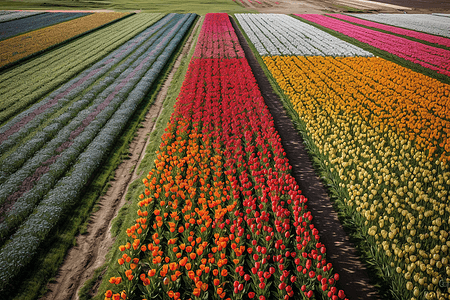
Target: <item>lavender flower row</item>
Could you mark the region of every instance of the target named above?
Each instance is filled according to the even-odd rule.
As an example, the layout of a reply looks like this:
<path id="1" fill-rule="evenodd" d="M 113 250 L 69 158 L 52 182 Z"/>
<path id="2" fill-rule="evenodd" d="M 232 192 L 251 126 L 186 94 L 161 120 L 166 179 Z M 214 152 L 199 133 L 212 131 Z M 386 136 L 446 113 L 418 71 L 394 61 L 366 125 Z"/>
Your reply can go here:
<path id="1" fill-rule="evenodd" d="M 0 236 L 4 237 L 10 230 L 18 225 L 32 210 L 46 192 L 53 186 L 55 182 L 67 169 L 74 160 L 92 140 L 117 107 L 123 101 L 125 97 L 115 97 L 128 93 L 139 78 L 136 74 L 136 68 L 141 67 L 142 62 L 152 54 L 164 38 L 164 34 L 173 27 L 174 18 L 167 17 L 162 20 L 125 45 L 115 53 L 122 59 L 133 50 L 135 51 L 123 62 L 115 61 L 116 65 L 110 65 L 116 68 L 107 74 L 100 82 L 92 87 L 80 100 L 75 102 L 68 108 L 66 113 L 47 126 L 34 138 L 15 151 L 2 167 L 4 175 L 8 178 L 0 187 L 0 203 L 13 203 L 12 207 L 7 211 L 5 220 L 0 225 Z M 36 149 L 40 150 L 34 156 L 32 151 Z M 16 171 L 11 176 L 7 173 L 11 170 Z M 78 87 L 85 90 L 89 85 Z M 30 159 L 22 166 L 23 160 Z M 67 96 L 76 97 L 75 93 Z M 67 98 L 60 102 L 67 103 Z M 64 122 L 69 123 L 64 126 Z"/>
<path id="2" fill-rule="evenodd" d="M 89 13 L 65 13 L 58 12 L 54 13 L 47 13 L 39 14 L 27 17 L 0 23 L 0 40 L 4 40 L 14 36 L 28 32 L 60 23 L 91 14 Z"/>
<path id="3" fill-rule="evenodd" d="M 3 271 L 0 275 L 0 290 L 4 289 L 7 284 L 18 274 L 21 269 L 29 263 L 36 252 L 41 241 L 45 239 L 49 233 L 69 207 L 75 203 L 81 191 L 92 175 L 103 160 L 128 121 L 132 116 L 139 104 L 148 92 L 152 84 L 194 20 L 195 15 L 189 14 L 178 19 L 170 31 L 159 42 L 150 55 L 145 58 L 132 72 L 141 79 L 134 85 L 131 92 L 122 94 L 126 99 L 116 110 L 92 142 L 88 145 L 83 153 L 78 157 L 76 162 L 72 167 L 70 175 L 60 179 L 54 189 L 46 195 L 44 199 L 29 218 L 11 238 L 11 241 L 0 250 L 0 262 Z"/>
<path id="4" fill-rule="evenodd" d="M 23 18 L 28 17 L 39 14 L 43 14 L 45 12 L 36 12 L 18 11 L 1 11 L 0 14 L 0 22 L 6 22 Z"/>
<path id="5" fill-rule="evenodd" d="M 72 78 L 104 57 L 134 36 L 161 18 L 163 14 L 150 14 L 140 13 L 124 19 L 117 23 L 99 30 L 43 55 L 0 75 L 0 123 L 4 122 L 29 106 L 40 101 L 59 86 L 63 85 Z M 5 132 L 5 126 L 11 126 L 20 119 L 16 117 L 0 128 L 0 133 Z M 4 139 L 6 135 L 0 135 L 0 139 Z"/>

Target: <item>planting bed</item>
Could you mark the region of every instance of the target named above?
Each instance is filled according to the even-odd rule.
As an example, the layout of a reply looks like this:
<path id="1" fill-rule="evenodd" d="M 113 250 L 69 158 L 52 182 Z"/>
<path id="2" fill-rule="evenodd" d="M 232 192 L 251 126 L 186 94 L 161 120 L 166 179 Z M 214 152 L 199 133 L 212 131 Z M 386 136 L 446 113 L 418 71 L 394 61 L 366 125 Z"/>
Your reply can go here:
<path id="1" fill-rule="evenodd" d="M 15 137 L 15 145 L 23 140 L 20 159 L 15 156 L 18 152 L 9 152 L 10 157 L 3 157 L 2 210 L 2 241 L 4 245 L 0 251 L 0 259 L 4 270 L 1 275 L 2 290 L 31 259 L 36 252 L 40 244 L 68 209 L 75 204 L 82 190 L 108 153 L 117 138 L 141 101 L 146 95 L 156 78 L 192 23 L 194 15 L 182 15 L 170 14 L 159 21 L 125 44 L 55 92 L 50 97 L 39 102 L 33 109 L 39 109 L 39 113 L 24 115 L 26 122 L 21 124 L 25 131 Z M 63 106 L 64 111 L 52 116 L 55 112 L 54 105 Z M 26 124 L 37 123 L 38 130 L 27 129 Z M 13 135 L 7 135 L 8 131 L 4 134 L 6 144 Z M 36 135 L 30 139 L 23 139 L 30 133 Z"/>
<path id="2" fill-rule="evenodd" d="M 148 155 L 143 159 L 134 158 L 118 171 L 122 178 L 101 210 L 78 252 L 69 261 L 80 260 L 74 275 L 64 269 L 43 299 L 78 299 L 77 290 L 94 269 L 105 262 L 79 296 L 83 299 L 244 299 L 450 299 L 450 210 L 447 199 L 450 188 L 450 39 L 439 31 L 418 30 L 412 17 L 397 17 L 394 24 L 381 14 L 378 19 L 368 15 L 317 14 L 244 14 L 208 13 L 192 30 L 197 14 L 167 14 L 86 12 L 38 14 L 0 11 L 1 34 L 18 35 L 0 41 L 0 261 L 0 291 L 9 299 L 35 299 L 55 271 L 43 266 L 54 257 L 60 265 L 63 254 L 50 255 L 52 251 L 65 252 L 101 192 L 147 110 L 153 114 L 146 124 Z M 242 1 L 241 5 L 266 9 L 279 5 L 271 1 Z M 182 64 L 170 89 L 163 83 L 173 64 Z M 427 25 L 438 19 L 450 19 L 445 15 L 416 17 Z M 105 244 L 90 246 L 111 230 L 113 237 L 101 238 Z M 155 99 L 162 85 L 170 96 Z M 110 226 L 109 221 L 120 205 L 124 205 Z M 141 158 L 145 132 L 139 134 Z M 58 246 L 67 234 L 66 246 Z M 76 18 L 59 23 L 68 15 Z"/>

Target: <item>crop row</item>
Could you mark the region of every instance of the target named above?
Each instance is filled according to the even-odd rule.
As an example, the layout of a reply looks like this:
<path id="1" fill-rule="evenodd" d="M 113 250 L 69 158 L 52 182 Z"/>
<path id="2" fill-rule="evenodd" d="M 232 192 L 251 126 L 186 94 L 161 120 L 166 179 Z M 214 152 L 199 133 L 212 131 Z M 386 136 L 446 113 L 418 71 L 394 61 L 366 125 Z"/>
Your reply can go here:
<path id="1" fill-rule="evenodd" d="M 270 116 L 246 58 L 204 58 L 192 59 L 172 117 L 166 128 L 154 167 L 144 179 L 135 223 L 127 229 L 128 240 L 119 247 L 123 254 L 117 262 L 121 267 L 118 275 L 109 279 L 110 288 L 105 294 L 105 299 L 225 299 L 288 299 L 292 297 L 310 298 L 314 295 L 332 299 L 345 298 L 345 293 L 336 289 L 335 282 L 340 277 L 332 272 L 332 265 L 326 261 L 326 248 L 321 244 L 317 229 L 311 224 L 312 216 L 306 209 L 306 201 L 290 173 L 291 169 Z M 236 49 L 238 42 L 234 34 L 232 43 L 211 29 L 202 39 L 213 39 L 209 44 L 218 49 L 227 44 Z M 217 31 L 232 27 L 226 14 L 207 14 L 203 26 L 211 28 L 213 22 L 222 22 Z M 218 54 L 211 50 L 210 55 L 214 57 Z M 197 47 L 204 47 L 204 41 Z"/>
<path id="2" fill-rule="evenodd" d="M 410 30 L 393 26 L 387 25 L 382 24 L 370 21 L 360 19 L 355 17 L 339 14 L 329 14 L 327 15 L 336 18 L 356 24 L 383 30 L 389 33 L 394 33 L 396 34 L 414 38 L 425 41 L 435 44 L 444 45 L 442 46 L 450 47 L 450 39 L 448 38 Z"/>
<path id="3" fill-rule="evenodd" d="M 393 35 L 365 28 L 326 16 L 313 14 L 304 14 L 302 15 L 296 14 L 296 16 L 330 29 L 341 33 L 357 40 L 393 54 L 405 59 L 413 62 L 442 74 L 450 75 L 450 50 L 443 49 L 431 46 Z"/>
<path id="4" fill-rule="evenodd" d="M 310 149 L 319 163 L 324 178 L 331 187 L 341 211 L 353 222 L 366 254 L 378 269 L 382 277 L 391 288 L 391 292 L 397 299 L 448 299 L 450 295 L 449 285 L 450 271 L 449 258 L 450 209 L 448 205 L 448 192 L 450 188 L 449 152 L 450 148 L 448 141 L 450 112 L 448 108 L 449 86 L 379 58 L 270 57 L 264 57 L 265 64 L 290 101 L 291 105 L 305 126 L 304 133 L 309 141 Z"/>
<path id="5" fill-rule="evenodd" d="M 102 99 L 103 103 L 96 103 L 92 110 L 88 108 L 74 116 L 70 116 L 70 112 L 64 116 L 60 116 L 59 120 L 68 123 L 62 133 L 68 133 L 67 141 L 57 141 L 63 143 L 51 154 L 46 155 L 47 160 L 40 167 L 44 172 L 27 180 L 41 179 L 39 189 L 25 194 L 37 193 L 38 205 L 0 250 L 0 262 L 2 266 L 1 281 L 1 289 L 5 288 L 18 272 L 29 263 L 41 243 L 64 214 L 77 200 L 82 190 L 107 154 L 141 101 L 145 96 L 192 23 L 195 18 L 193 14 L 180 15 L 170 14 L 150 28 L 146 34 L 145 32 L 116 52 L 119 56 L 130 49 L 122 64 L 116 61 L 115 68 L 95 84 L 85 96 L 97 95 L 96 99 Z M 69 134 L 72 118 L 77 124 Z M 55 135 L 57 125 L 50 128 Z M 50 144 L 59 138 L 55 137 Z M 81 102 L 88 101 L 84 98 Z M 41 184 L 45 177 L 45 182 Z"/>
<path id="6" fill-rule="evenodd" d="M 35 12 L 17 11 L 0 11 L 0 22 L 5 22 L 27 17 L 35 15 L 45 13 L 43 12 Z"/>
<path id="7" fill-rule="evenodd" d="M 28 123 L 22 125 L 34 125 L 47 120 L 46 116 L 50 116 L 57 108 L 64 109 L 64 113 L 42 127 L 33 138 L 25 142 L 17 141 L 14 143 L 23 144 L 3 160 L 2 173 L 5 182 L 1 184 L 0 204 L 13 206 L 7 211 L 4 222 L 0 226 L 0 236 L 4 237 L 28 215 L 44 194 L 51 188 L 54 183 L 66 170 L 72 161 L 82 152 L 84 148 L 96 135 L 104 123 L 91 121 L 102 116 L 105 123 L 115 108 L 124 99 L 119 97 L 114 101 L 114 94 L 128 92 L 123 85 L 129 83 L 131 88 L 139 78 L 139 74 L 134 75 L 132 69 L 158 46 L 158 41 L 171 26 L 164 27 L 172 20 L 165 18 L 133 39 L 86 71 L 62 88 L 57 90 L 54 95 L 44 106 L 48 111 L 40 109 L 37 118 L 29 118 Z M 77 138 L 84 132 L 90 132 L 87 136 Z M 22 130 L 30 129 L 30 126 L 23 126 Z M 21 137 L 16 134 L 16 140 Z"/>
<path id="8" fill-rule="evenodd" d="M 42 99 L 60 86 L 65 84 L 76 75 L 103 58 L 112 51 L 161 18 L 163 14 L 137 14 L 102 29 L 80 38 L 62 47 L 49 52 L 10 70 L 0 75 L 0 121 L 2 125 L 0 129 L 0 144 L 11 134 L 5 134 L 14 124 L 17 130 L 23 126 L 23 118 L 27 118 L 38 107 L 47 102 L 49 98 Z M 23 112 L 6 124 L 7 120 L 22 110 Z M 39 101 L 39 105 L 24 111 L 27 107 Z M 2 144 L 0 153 L 4 153 L 5 149 Z M 34 76 L 38 73 L 42 76 Z"/>
<path id="9" fill-rule="evenodd" d="M 409 29 L 441 36 L 450 37 L 450 33 L 448 29 L 450 25 L 450 19 L 446 19 L 444 14 L 374 14 L 357 14 L 356 17 L 376 22 L 383 23 L 391 25 Z M 446 16 L 448 17 L 448 13 Z"/>
<path id="10" fill-rule="evenodd" d="M 195 50 L 194 55 L 195 58 L 240 58 L 244 56 L 244 53 L 238 41 L 235 33 L 227 14 L 207 14 L 205 17 L 205 22 L 201 30 L 198 40 L 198 45 Z M 211 38 L 212 35 L 215 38 Z"/>
<path id="11" fill-rule="evenodd" d="M 67 40 L 99 27 L 128 15 L 128 13 L 111 12 L 109 13 L 96 13 L 83 17 L 37 30 L 24 34 L 7 39 L 0 42 L 0 67 L 7 65 L 61 43 Z"/>
<path id="12" fill-rule="evenodd" d="M 17 35 L 41 28 L 54 25 L 63 22 L 67 21 L 84 16 L 88 15 L 88 13 L 43 13 L 16 20 L 0 23 L 0 40 L 4 40 Z"/>
<path id="13" fill-rule="evenodd" d="M 305 55 L 312 56 L 316 55 L 325 56 L 372 56 L 372 54 L 364 50 L 349 43 L 339 39 L 311 25 L 307 24 L 289 16 L 280 14 L 236 14 L 237 19 L 260 55 Z"/>

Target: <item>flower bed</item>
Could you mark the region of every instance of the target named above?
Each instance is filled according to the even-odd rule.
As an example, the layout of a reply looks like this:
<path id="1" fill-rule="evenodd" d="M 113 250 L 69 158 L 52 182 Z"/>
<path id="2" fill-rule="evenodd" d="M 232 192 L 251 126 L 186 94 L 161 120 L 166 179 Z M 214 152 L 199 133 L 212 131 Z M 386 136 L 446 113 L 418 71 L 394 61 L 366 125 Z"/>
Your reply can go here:
<path id="1" fill-rule="evenodd" d="M 326 56 L 372 56 L 372 54 L 360 48 L 339 39 L 311 25 L 305 23 L 286 15 L 276 14 L 236 14 L 237 19 L 255 47 L 260 55 L 304 55 L 313 56 L 317 55 Z"/>
<path id="2" fill-rule="evenodd" d="M 0 23 L 2 22 L 6 22 L 23 18 L 28 17 L 35 15 L 45 13 L 43 12 L 36 12 L 18 11 L 0 11 Z"/>
<path id="3" fill-rule="evenodd" d="M 443 49 L 430 46 L 403 38 L 380 32 L 368 29 L 332 18 L 320 15 L 309 14 L 297 15 L 296 16 L 341 33 L 353 38 L 357 40 L 393 54 L 442 74 L 450 76 L 450 50 Z"/>
<path id="4" fill-rule="evenodd" d="M 357 14 L 356 17 L 376 22 L 383 23 L 391 25 L 427 33 L 448 37 L 450 37 L 450 33 L 448 29 L 450 25 L 450 20 L 444 18 L 440 16 L 445 14 L 431 14 L 433 15 L 425 14 Z M 449 16 L 448 14 L 445 16 Z"/>
<path id="5" fill-rule="evenodd" d="M 14 36 L 45 27 L 51 26 L 60 23 L 84 16 L 88 15 L 88 13 L 44 13 L 32 15 L 26 18 L 21 18 L 16 20 L 12 20 L 7 22 L 0 23 L 0 40 L 4 40 Z"/>
<path id="6" fill-rule="evenodd" d="M 244 56 L 243 50 L 239 44 L 235 33 L 231 24 L 228 20 L 228 14 L 207 14 L 205 17 L 205 22 L 201 30 L 198 40 L 198 45 L 195 50 L 194 55 L 195 58 L 240 58 Z"/>
<path id="7" fill-rule="evenodd" d="M 205 30 L 196 49 L 203 57 L 192 59 L 172 117 L 166 128 L 154 167 L 143 180 L 142 193 L 138 202 L 136 222 L 127 229 L 128 239 L 119 248 L 123 255 L 115 263 L 120 265 L 119 274 L 109 279 L 110 288 L 105 294 L 105 299 L 225 299 L 280 299 L 321 297 L 335 299 L 345 299 L 345 293 L 335 287 L 335 282 L 340 277 L 332 272 L 332 265 L 326 261 L 326 249 L 320 242 L 319 233 L 311 223 L 312 215 L 306 209 L 306 201 L 290 173 L 291 167 L 286 158 L 270 114 L 265 104 L 250 68 L 245 58 L 220 59 L 215 57 L 225 53 L 232 57 L 240 55 L 242 51 L 234 34 L 230 34 L 232 40 L 222 38 L 222 28 L 229 32 L 231 25 L 226 14 L 207 14 L 203 26 L 217 29 Z M 204 49 L 205 45 L 213 45 L 211 51 Z M 221 48 L 232 45 L 232 50 Z M 212 57 L 205 57 L 206 52 Z"/>
<path id="8" fill-rule="evenodd" d="M 450 186 L 449 152 L 450 148 L 447 135 L 450 131 L 448 122 L 450 111 L 446 110 L 450 86 L 378 58 L 270 57 L 264 57 L 265 64 L 291 102 L 292 107 L 298 114 L 300 122 L 305 125 L 304 134 L 308 141 L 310 151 L 320 166 L 322 175 L 335 197 L 340 210 L 355 229 L 364 253 L 391 290 L 392 297 L 400 299 L 449 299 L 450 290 L 446 289 L 449 279 L 449 258 L 450 209 L 448 205 L 448 193 Z"/>
<path id="9" fill-rule="evenodd" d="M 53 139 L 42 149 L 43 153 L 34 156 L 30 161 L 36 165 L 37 169 L 31 170 L 32 177 L 26 178 L 24 184 L 33 184 L 32 190 L 27 185 L 24 192 L 20 187 L 20 203 L 10 215 L 8 221 L 1 224 L 3 229 L 7 230 L 20 225 L 17 230 L 0 250 L 0 262 L 2 266 L 1 283 L 0 288 L 4 288 L 32 258 L 41 243 L 71 205 L 75 204 L 83 188 L 113 145 L 115 140 L 133 114 L 139 104 L 149 91 L 151 86 L 189 28 L 195 18 L 193 14 L 180 15 L 170 14 L 135 39 L 126 44 L 110 57 L 100 62 L 101 65 L 113 62 L 109 67 L 114 69 L 87 92 L 73 107 L 76 112 L 61 115 L 55 122 L 44 129 L 44 133 L 49 133 Z M 80 112 L 76 111 L 89 103 L 95 97 L 94 104 Z M 29 171 L 23 168 L 17 172 L 20 176 Z M 14 183 L 10 180 L 1 186 Z M 96 71 L 100 72 L 102 68 L 97 67 Z M 21 225 L 16 222 L 24 221 Z M 63 130 L 57 132 L 62 126 Z"/>
<path id="10" fill-rule="evenodd" d="M 96 13 L 80 18 L 59 24 L 54 25 L 46 28 L 42 28 L 23 35 L 16 36 L 0 42 L 0 67 L 7 65 L 18 60 L 29 56 L 33 54 L 44 50 L 52 46 L 54 46 L 74 37 L 128 15 L 128 13 L 123 13 L 116 12 L 112 13 Z"/>
<path id="11" fill-rule="evenodd" d="M 0 74 L 0 122 L 2 126 L 0 130 L 0 144 L 11 134 L 4 133 L 19 121 L 15 132 L 24 126 L 23 118 L 29 118 L 39 106 L 49 101 L 45 97 L 57 88 L 63 85 L 90 66 L 97 62 L 155 22 L 163 16 L 162 14 L 137 14 L 116 23 L 80 38 L 68 44 L 38 57 L 21 65 Z M 20 114 L 6 124 L 5 121 L 20 112 Z M 25 111 L 23 110 L 36 102 L 40 102 L 37 106 L 31 107 Z M 4 154 L 4 145 L 1 145 L 0 152 Z M 34 76 L 38 73 L 44 76 Z"/>
<path id="12" fill-rule="evenodd" d="M 339 14 L 326 14 L 329 16 L 336 18 L 356 24 L 374 28 L 381 29 L 389 33 L 393 33 L 405 36 L 414 38 L 432 43 L 442 45 L 450 48 L 450 39 L 448 38 L 433 35 L 415 31 L 378 23 L 360 19 L 355 17 Z"/>

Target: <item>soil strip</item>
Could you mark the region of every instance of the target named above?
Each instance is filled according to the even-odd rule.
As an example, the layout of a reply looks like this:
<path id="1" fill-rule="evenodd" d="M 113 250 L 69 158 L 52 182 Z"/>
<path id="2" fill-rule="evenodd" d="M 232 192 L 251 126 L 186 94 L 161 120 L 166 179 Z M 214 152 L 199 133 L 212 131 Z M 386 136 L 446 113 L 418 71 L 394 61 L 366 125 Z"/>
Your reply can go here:
<path id="1" fill-rule="evenodd" d="M 145 155 L 145 150 L 149 142 L 147 135 L 155 129 L 157 119 L 162 111 L 163 103 L 168 91 L 170 84 L 175 73 L 179 68 L 182 58 L 188 54 L 193 44 L 193 37 L 195 30 L 199 23 L 197 22 L 189 38 L 183 48 L 173 67 L 156 98 L 155 102 L 151 107 L 142 124 L 143 127 L 138 129 L 137 136 L 130 145 L 129 151 L 130 155 L 130 159 L 123 161 L 115 172 L 115 178 L 107 192 L 100 200 L 98 204 L 100 209 L 92 215 L 87 229 L 87 233 L 83 235 L 79 235 L 76 240 L 76 246 L 70 249 L 64 261 L 57 274 L 55 281 L 48 285 L 49 290 L 40 300 L 57 300 L 61 299 L 72 300 L 78 300 L 78 291 L 82 286 L 86 280 L 90 279 L 93 275 L 95 270 L 100 267 L 105 263 L 105 257 L 115 240 L 110 233 L 111 222 L 115 217 L 120 209 L 125 203 L 125 196 L 128 190 L 128 186 L 141 175 L 133 171 L 140 163 Z"/>
<path id="2" fill-rule="evenodd" d="M 350 241 L 339 220 L 324 186 L 316 174 L 303 141 L 285 111 L 281 101 L 274 92 L 269 81 L 233 18 L 230 18 L 250 66 L 259 86 L 265 101 L 274 120 L 275 127 L 279 134 L 288 159 L 292 167 L 293 175 L 300 187 L 304 196 L 308 199 L 307 205 L 314 218 L 313 223 L 318 230 L 322 242 L 327 248 L 327 261 L 333 263 L 333 270 L 340 275 L 339 285 L 345 292 L 347 297 L 352 300 L 359 299 L 381 299 L 376 289 L 370 282 L 367 269 L 358 257 L 356 249 Z"/>

